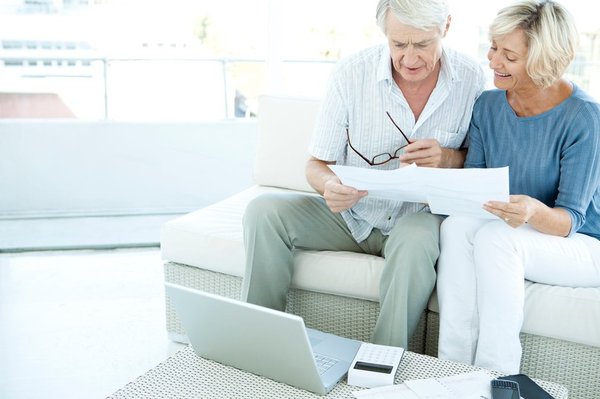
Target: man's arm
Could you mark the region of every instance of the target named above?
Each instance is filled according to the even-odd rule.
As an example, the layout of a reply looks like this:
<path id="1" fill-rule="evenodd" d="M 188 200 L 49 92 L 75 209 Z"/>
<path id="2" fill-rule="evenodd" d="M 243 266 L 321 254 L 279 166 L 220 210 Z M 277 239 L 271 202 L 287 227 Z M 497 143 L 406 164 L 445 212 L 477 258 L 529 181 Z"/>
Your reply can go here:
<path id="1" fill-rule="evenodd" d="M 414 162 L 417 166 L 446 168 L 462 168 L 466 157 L 466 149 L 455 150 L 455 149 L 441 147 L 438 141 L 434 139 L 424 139 L 422 140 L 417 140 L 408 145 L 404 148 L 404 152 L 399 158 L 400 162 L 409 164 Z"/>
<path id="2" fill-rule="evenodd" d="M 311 156 L 306 165 L 306 174 L 307 180 L 312 187 L 323 196 L 327 204 L 331 211 L 337 213 L 348 209 L 355 205 L 360 199 L 367 195 L 367 191 L 363 191 L 347 186 L 343 185 L 339 179 L 327 165 L 336 163 L 323 161 Z"/>
<path id="3" fill-rule="evenodd" d="M 458 149 L 442 148 L 442 150 L 445 155 L 443 155 L 443 160 L 440 167 L 445 168 L 463 168 L 465 159 L 466 159 L 467 149 Z"/>
<path id="4" fill-rule="evenodd" d="M 323 161 L 313 157 L 311 157 L 307 162 L 305 170 L 306 176 L 308 182 L 316 191 L 322 195 L 324 194 L 324 186 L 326 181 L 330 179 L 335 179 L 339 180 L 333 172 L 328 166 L 329 165 L 335 164 L 335 162 L 329 162 Z"/>

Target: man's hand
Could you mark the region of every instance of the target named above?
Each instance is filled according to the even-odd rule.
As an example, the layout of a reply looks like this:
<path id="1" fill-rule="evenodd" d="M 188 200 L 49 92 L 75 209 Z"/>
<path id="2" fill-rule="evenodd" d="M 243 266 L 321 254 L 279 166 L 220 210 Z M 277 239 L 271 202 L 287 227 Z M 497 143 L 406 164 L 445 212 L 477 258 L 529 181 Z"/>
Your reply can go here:
<path id="1" fill-rule="evenodd" d="M 358 190 L 352 187 L 343 185 L 337 176 L 331 176 L 324 184 L 324 189 L 323 196 L 326 201 L 326 203 L 332 212 L 337 213 L 348 209 L 355 205 L 360 199 L 366 196 L 369 192 L 362 190 Z"/>
<path id="2" fill-rule="evenodd" d="M 417 140 L 404 147 L 404 153 L 399 158 L 400 162 L 405 163 L 414 163 L 418 166 L 429 167 L 445 167 L 445 149 L 441 147 L 438 141 L 434 139 L 423 139 L 421 140 Z"/>
<path id="3" fill-rule="evenodd" d="M 404 148 L 404 152 L 399 158 L 400 162 L 409 164 L 414 163 L 418 166 L 426 167 L 449 168 L 462 168 L 466 157 L 466 150 L 456 150 L 449 148 L 443 148 L 436 139 L 423 139 L 412 142 Z"/>

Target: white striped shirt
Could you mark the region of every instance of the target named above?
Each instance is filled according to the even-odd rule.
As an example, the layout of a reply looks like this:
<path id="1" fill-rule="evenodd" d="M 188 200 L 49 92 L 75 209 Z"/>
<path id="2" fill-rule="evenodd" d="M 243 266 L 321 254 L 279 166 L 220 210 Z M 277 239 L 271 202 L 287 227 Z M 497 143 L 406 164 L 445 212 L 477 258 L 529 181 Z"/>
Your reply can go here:
<path id="1" fill-rule="evenodd" d="M 438 139 L 442 147 L 458 149 L 463 142 L 468 129 L 474 103 L 483 90 L 485 83 L 484 72 L 475 60 L 449 49 L 443 49 L 440 74 L 437 84 L 417 122 L 406 100 L 392 77 L 390 52 L 387 43 L 361 51 L 338 62 L 330 78 L 328 88 L 322 102 L 309 150 L 312 156 L 323 161 L 334 161 L 338 164 L 362 167 L 371 167 L 348 147 L 346 132 L 348 127 L 351 144 L 367 158 L 386 152 L 392 153 L 406 142 L 386 115 L 386 110 L 411 140 L 430 138 Z M 383 234 L 388 234 L 402 215 L 426 210 L 426 206 L 422 204 L 376 199 L 367 196 L 359 201 L 353 208 L 341 213 L 355 239 L 360 242 L 367 238 L 373 228 L 380 229 Z M 393 169 L 398 167 L 400 161 L 396 159 L 375 168 Z"/>

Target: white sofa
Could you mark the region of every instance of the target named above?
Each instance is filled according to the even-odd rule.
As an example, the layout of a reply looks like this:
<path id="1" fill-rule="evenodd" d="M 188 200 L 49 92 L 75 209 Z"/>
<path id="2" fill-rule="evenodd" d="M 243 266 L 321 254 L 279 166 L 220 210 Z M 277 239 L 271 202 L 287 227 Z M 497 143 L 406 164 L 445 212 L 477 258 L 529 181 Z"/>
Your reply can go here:
<path id="1" fill-rule="evenodd" d="M 263 96 L 260 101 L 257 145 L 254 175 L 256 185 L 223 201 L 167 222 L 161 230 L 161 249 L 165 265 L 165 280 L 237 298 L 244 270 L 244 253 L 241 221 L 246 204 L 260 193 L 294 190 L 316 195 L 304 179 L 304 165 L 308 157 L 307 148 L 319 103 L 316 99 Z M 600 288 L 568 288 L 527 283 L 526 292 L 525 322 L 521 334 L 524 350 L 522 371 L 530 376 L 561 383 L 569 388 L 571 398 L 600 398 Z M 361 340 L 369 340 L 378 312 L 378 283 L 385 260 L 376 256 L 344 252 L 296 251 L 292 289 L 288 297 L 288 311 L 302 316 L 308 326 Z M 418 328 L 409 345 L 409 349 L 435 356 L 437 352 L 438 314 L 437 300 L 434 294 Z M 186 342 L 185 334 L 169 301 L 166 297 L 167 329 L 172 340 Z"/>

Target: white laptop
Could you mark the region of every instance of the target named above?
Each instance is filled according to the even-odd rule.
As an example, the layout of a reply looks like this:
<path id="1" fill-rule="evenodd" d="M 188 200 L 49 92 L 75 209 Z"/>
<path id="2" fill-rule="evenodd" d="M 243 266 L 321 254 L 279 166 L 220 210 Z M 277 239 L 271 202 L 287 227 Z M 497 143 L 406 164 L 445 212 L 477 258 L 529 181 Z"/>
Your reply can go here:
<path id="1" fill-rule="evenodd" d="M 198 356 L 209 359 L 322 395 L 328 393 L 346 374 L 362 342 L 306 328 L 302 318 L 298 316 L 208 293 L 169 283 L 165 283 L 166 292 L 174 306 L 194 350 Z"/>

